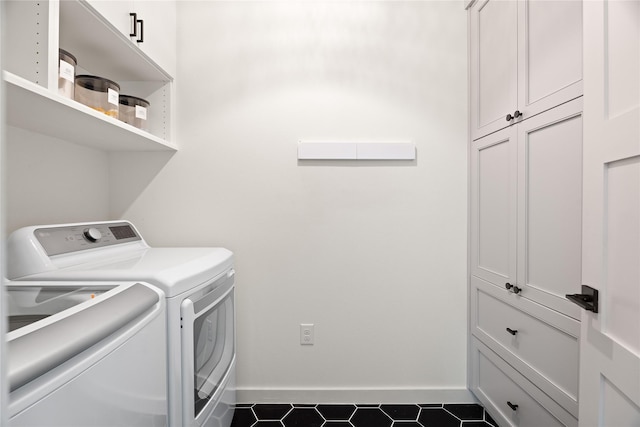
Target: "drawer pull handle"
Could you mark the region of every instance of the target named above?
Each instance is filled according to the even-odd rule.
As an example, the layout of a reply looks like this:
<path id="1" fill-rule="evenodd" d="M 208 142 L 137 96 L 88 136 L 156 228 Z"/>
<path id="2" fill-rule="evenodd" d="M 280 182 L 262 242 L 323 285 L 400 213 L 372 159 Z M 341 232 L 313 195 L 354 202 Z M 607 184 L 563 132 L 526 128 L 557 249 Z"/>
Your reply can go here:
<path id="1" fill-rule="evenodd" d="M 514 119 L 516 119 L 522 116 L 522 113 L 518 110 L 517 109 L 514 113 Z"/>
<path id="2" fill-rule="evenodd" d="M 513 293 L 518 294 L 520 293 L 522 289 L 517 286 L 513 286 Z"/>
<path id="3" fill-rule="evenodd" d="M 509 113 L 508 115 L 507 113 L 506 120 L 507 122 L 508 120 L 508 122 L 514 119 L 514 117 Z"/>
<path id="4" fill-rule="evenodd" d="M 509 283 L 505 283 L 505 287 L 508 291 L 509 290 L 513 287 L 513 285 Z"/>
<path id="5" fill-rule="evenodd" d="M 506 331 L 509 333 L 514 336 L 518 333 L 518 330 L 514 330 L 510 328 L 509 329 L 507 326 Z"/>
<path id="6" fill-rule="evenodd" d="M 507 401 L 508 406 L 514 411 L 516 411 L 518 409 L 518 405 L 517 404 L 513 404 L 509 401 Z"/>

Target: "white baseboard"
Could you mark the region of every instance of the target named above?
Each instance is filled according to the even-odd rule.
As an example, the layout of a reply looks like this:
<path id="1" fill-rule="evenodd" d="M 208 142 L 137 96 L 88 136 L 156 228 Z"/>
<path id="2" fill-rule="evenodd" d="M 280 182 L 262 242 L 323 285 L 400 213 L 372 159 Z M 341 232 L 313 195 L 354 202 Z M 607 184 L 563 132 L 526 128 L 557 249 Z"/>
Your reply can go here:
<path id="1" fill-rule="evenodd" d="M 441 403 L 477 403 L 478 401 L 467 388 L 453 389 L 261 389 L 237 388 L 237 403 L 288 403 L 311 404 L 321 403 L 326 404 L 345 404 L 349 403 L 366 404 L 380 403 L 391 404 L 411 403 L 416 404 Z"/>

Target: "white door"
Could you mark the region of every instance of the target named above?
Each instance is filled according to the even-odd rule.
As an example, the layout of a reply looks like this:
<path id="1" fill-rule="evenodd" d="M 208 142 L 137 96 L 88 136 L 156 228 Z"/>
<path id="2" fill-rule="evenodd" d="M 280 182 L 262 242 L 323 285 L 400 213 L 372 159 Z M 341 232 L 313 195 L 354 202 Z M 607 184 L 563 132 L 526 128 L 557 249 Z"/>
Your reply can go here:
<path id="1" fill-rule="evenodd" d="M 134 29 L 135 22 L 130 14 L 130 13 L 134 12 L 133 1 L 131 0 L 119 0 L 115 1 L 99 0 L 88 0 L 88 3 L 94 8 L 108 21 L 127 37 L 131 34 Z"/>
<path id="2" fill-rule="evenodd" d="M 512 126 L 472 142 L 471 149 L 471 274 L 501 287 L 516 285 L 516 252 L 517 238 L 516 234 L 517 194 L 517 126 Z"/>
<path id="3" fill-rule="evenodd" d="M 581 426 L 623 427 L 640 426 L 640 2 L 636 0 L 584 1 L 584 73 L 585 95 L 584 109 L 583 266 L 582 283 L 599 290 L 599 313 L 582 310 L 579 413 Z"/>
<path id="4" fill-rule="evenodd" d="M 176 20 L 177 6 L 175 1 L 135 0 L 134 6 L 138 19 L 143 21 L 142 23 L 143 33 L 141 37 L 131 39 L 136 41 L 138 47 L 142 50 L 158 64 L 164 70 L 172 76 L 176 76 Z M 140 23 L 137 28 L 140 30 Z M 137 42 L 139 40 L 144 40 L 141 42 Z"/>
<path id="5" fill-rule="evenodd" d="M 5 379 L 5 370 L 3 367 L 5 351 L 5 328 L 6 316 L 4 296 L 3 280 L 0 280 L 0 425 L 6 425 L 8 418 L 7 412 L 8 402 L 8 391 L 7 382 Z M 4 135 L 5 127 L 5 121 L 4 108 L 0 108 L 0 164 L 4 164 L 3 156 L 5 151 L 5 139 Z M 0 192 L 0 241 L 5 242 L 4 229 L 4 192 Z M 0 248 L 0 278 L 4 276 L 3 266 L 5 265 L 4 255 L 4 248 Z M 4 188 L 6 168 L 3 167 L 0 173 L 0 188 Z M 0 84 L 0 105 L 4 105 L 4 84 Z M 0 2 L 0 22 L 3 22 L 4 14 L 5 2 Z M 0 70 L 4 70 L 2 61 L 3 55 L 3 47 L 4 43 L 0 43 Z"/>
<path id="6" fill-rule="evenodd" d="M 583 49 L 582 24 L 582 0 L 563 0 L 559 1 L 537 0 L 518 1 L 518 99 L 517 108 L 523 115 L 521 119 L 526 119 L 582 95 L 582 53 Z"/>
<path id="7" fill-rule="evenodd" d="M 513 124 L 513 120 L 506 120 L 507 114 L 513 114 L 517 109 L 517 8 L 517 1 L 483 0 L 473 5 L 470 11 L 470 31 L 471 127 L 471 132 L 473 140 Z"/>
<path id="8" fill-rule="evenodd" d="M 582 185 L 583 101 L 581 97 L 516 124 L 517 126 L 518 163 L 517 268 L 517 285 L 521 290 L 520 295 L 579 320 L 581 315 L 579 307 L 566 300 L 565 295 L 579 293 L 581 282 Z"/>

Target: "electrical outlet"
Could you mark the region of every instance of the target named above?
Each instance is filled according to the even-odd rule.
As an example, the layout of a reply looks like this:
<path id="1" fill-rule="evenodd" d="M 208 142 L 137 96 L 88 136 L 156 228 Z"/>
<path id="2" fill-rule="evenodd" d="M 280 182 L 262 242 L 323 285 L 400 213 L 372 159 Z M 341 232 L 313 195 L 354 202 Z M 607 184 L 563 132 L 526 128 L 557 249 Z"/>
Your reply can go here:
<path id="1" fill-rule="evenodd" d="M 314 324 L 300 324 L 300 345 L 314 345 Z"/>

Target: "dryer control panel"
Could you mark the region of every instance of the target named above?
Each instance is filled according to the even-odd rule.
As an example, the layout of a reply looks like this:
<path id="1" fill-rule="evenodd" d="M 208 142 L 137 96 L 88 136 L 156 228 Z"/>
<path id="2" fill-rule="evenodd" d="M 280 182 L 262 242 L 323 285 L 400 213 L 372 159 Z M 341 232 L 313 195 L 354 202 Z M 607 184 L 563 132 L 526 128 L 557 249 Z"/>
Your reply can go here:
<path id="1" fill-rule="evenodd" d="M 67 253 L 137 241 L 142 239 L 131 224 L 127 222 L 111 222 L 101 224 L 95 223 L 74 225 L 70 226 L 38 228 L 34 230 L 34 234 L 39 243 L 41 244 L 48 256 L 58 255 Z"/>

